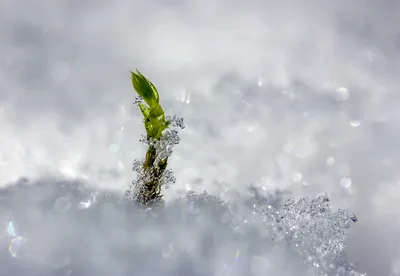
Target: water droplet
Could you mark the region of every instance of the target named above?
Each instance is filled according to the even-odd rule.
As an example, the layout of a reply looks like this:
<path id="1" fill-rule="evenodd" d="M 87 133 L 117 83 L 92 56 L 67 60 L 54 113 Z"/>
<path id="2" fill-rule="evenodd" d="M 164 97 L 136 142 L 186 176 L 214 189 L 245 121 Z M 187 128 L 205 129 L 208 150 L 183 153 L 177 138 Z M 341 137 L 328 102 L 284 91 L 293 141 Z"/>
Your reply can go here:
<path id="1" fill-rule="evenodd" d="M 80 209 L 86 209 L 90 207 L 92 203 L 89 199 L 81 201 L 80 200 L 78 207 Z"/>
<path id="2" fill-rule="evenodd" d="M 191 100 L 191 94 L 185 90 L 183 90 L 181 94 L 178 98 L 178 101 L 180 101 L 184 103 L 189 104 Z"/>
<path id="3" fill-rule="evenodd" d="M 296 183 L 297 183 L 301 182 L 302 178 L 302 174 L 298 172 L 295 172 L 292 177 L 292 181 Z"/>
<path id="4" fill-rule="evenodd" d="M 192 190 L 192 186 L 190 184 L 186 183 L 185 185 L 185 189 L 188 191 L 191 191 Z"/>
<path id="5" fill-rule="evenodd" d="M 59 197 L 54 204 L 54 209 L 59 212 L 61 213 L 65 213 L 70 209 L 71 205 L 71 204 L 68 198 L 66 197 Z"/>
<path id="6" fill-rule="evenodd" d="M 341 186 L 347 189 L 351 187 L 352 183 L 351 179 L 347 177 L 343 177 L 345 178 L 342 178 L 340 182 Z"/>
<path id="7" fill-rule="evenodd" d="M 330 166 L 334 165 L 336 161 L 335 160 L 333 157 L 328 157 L 326 160 L 327 165 Z"/>
<path id="8" fill-rule="evenodd" d="M 259 77 L 258 79 L 258 83 L 257 81 L 258 86 L 262 87 L 261 86 L 263 85 L 263 81 L 261 77 Z"/>
<path id="9" fill-rule="evenodd" d="M 246 131 L 249 132 L 253 132 L 255 128 L 255 127 L 251 125 L 252 126 L 247 126 Z"/>
<path id="10" fill-rule="evenodd" d="M 61 173 L 62 173 L 69 177 L 75 177 L 77 176 L 77 172 L 76 171 L 69 162 L 68 160 L 63 160 L 61 163 L 59 168 Z"/>
<path id="11" fill-rule="evenodd" d="M 350 122 L 350 126 L 355 127 L 355 128 L 360 126 L 361 122 L 362 121 L 356 120 L 351 120 Z"/>
<path id="12" fill-rule="evenodd" d="M 349 92 L 347 88 L 345 87 L 341 87 L 336 90 L 337 94 L 337 99 L 341 101 L 344 101 L 348 100 L 349 96 Z"/>

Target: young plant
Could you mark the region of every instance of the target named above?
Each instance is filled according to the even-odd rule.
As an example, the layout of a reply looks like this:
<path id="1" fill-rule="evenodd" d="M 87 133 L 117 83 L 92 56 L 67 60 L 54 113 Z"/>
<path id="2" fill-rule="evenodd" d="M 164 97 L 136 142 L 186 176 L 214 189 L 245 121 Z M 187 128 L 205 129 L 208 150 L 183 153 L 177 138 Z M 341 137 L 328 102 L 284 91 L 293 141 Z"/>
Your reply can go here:
<path id="1" fill-rule="evenodd" d="M 182 119 L 171 118 L 167 118 L 161 105 L 158 92 L 154 85 L 144 76 L 137 70 L 136 73 L 131 72 L 132 84 L 138 95 L 135 102 L 139 107 L 143 116 L 144 125 L 146 130 L 146 136 L 141 141 L 146 143 L 148 147 L 144 162 L 135 161 L 133 169 L 137 172 L 137 180 L 132 181 L 132 185 L 126 194 L 131 196 L 136 201 L 145 205 L 161 201 L 162 197 L 161 190 L 164 185 L 167 189 L 169 182 L 176 182 L 171 170 L 167 170 L 168 158 L 172 152 L 172 146 L 179 143 L 179 137 L 176 130 L 165 131 L 170 127 L 175 126 L 184 127 Z"/>

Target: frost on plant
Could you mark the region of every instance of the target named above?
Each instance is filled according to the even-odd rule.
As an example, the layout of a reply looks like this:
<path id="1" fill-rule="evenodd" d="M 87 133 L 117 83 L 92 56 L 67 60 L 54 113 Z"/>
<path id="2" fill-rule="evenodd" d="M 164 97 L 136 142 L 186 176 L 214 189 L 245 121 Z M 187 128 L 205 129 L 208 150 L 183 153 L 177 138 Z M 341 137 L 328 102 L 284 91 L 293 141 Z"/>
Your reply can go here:
<path id="1" fill-rule="evenodd" d="M 172 152 L 173 146 L 179 143 L 180 139 L 178 133 L 177 128 L 184 128 L 183 119 L 179 118 L 166 116 L 163 109 L 160 104 L 158 91 L 150 81 L 137 70 L 137 73 L 131 72 L 133 86 L 138 95 L 135 102 L 141 110 L 146 131 L 146 135 L 139 140 L 148 145 L 148 149 L 144 161 L 134 160 L 133 169 L 137 174 L 137 179 L 132 182 L 132 184 L 126 192 L 126 195 L 131 197 L 137 202 L 146 205 L 156 203 L 162 201 L 162 195 L 161 193 L 162 187 L 168 188 L 169 184 L 175 182 L 175 178 L 171 170 L 167 169 L 168 159 Z"/>

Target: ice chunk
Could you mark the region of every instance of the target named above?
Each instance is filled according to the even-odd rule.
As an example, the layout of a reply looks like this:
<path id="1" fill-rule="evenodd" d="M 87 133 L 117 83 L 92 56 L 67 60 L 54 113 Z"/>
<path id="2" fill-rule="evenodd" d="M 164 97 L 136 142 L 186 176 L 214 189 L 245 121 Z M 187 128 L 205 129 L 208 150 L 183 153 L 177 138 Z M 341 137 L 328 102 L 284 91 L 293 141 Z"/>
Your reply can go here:
<path id="1" fill-rule="evenodd" d="M 335 212 L 331 211 L 330 200 L 327 194 L 323 194 L 313 198 L 302 198 L 297 202 L 293 199 L 288 200 L 278 209 L 268 206 L 260 206 L 255 208 L 255 215 L 266 227 L 271 238 L 278 242 L 286 242 L 296 251 L 303 256 L 304 260 L 312 267 L 312 273 L 329 273 L 333 275 L 364 275 L 357 272 L 355 265 L 348 262 L 345 254 L 347 231 L 351 224 L 357 221 L 356 216 L 349 214 L 346 210 L 340 209 Z"/>

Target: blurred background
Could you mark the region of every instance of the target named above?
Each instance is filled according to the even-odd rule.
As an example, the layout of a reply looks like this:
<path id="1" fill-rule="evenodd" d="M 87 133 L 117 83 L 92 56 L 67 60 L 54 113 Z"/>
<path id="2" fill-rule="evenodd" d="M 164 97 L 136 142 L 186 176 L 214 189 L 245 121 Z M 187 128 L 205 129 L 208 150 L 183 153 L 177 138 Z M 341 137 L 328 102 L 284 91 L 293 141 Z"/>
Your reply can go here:
<path id="1" fill-rule="evenodd" d="M 131 86 L 129 71 L 137 68 L 155 84 L 167 113 L 184 118 L 186 127 L 180 134 L 182 141 L 175 149 L 170 163 L 178 182 L 166 192 L 165 200 L 170 201 L 188 190 L 206 191 L 228 202 L 234 200 L 237 193 L 251 197 L 250 188 L 264 194 L 282 191 L 296 198 L 326 192 L 332 197 L 334 208 L 347 208 L 356 213 L 360 221 L 351 229 L 348 241 L 350 259 L 358 263 L 361 270 L 377 276 L 400 275 L 400 196 L 399 167 L 400 112 L 397 106 L 400 102 L 398 75 L 400 71 L 400 2 L 392 0 L 336 1 L 204 0 L 92 1 L 63 0 L 55 1 L 0 0 L 0 185 L 8 185 L 22 177 L 33 179 L 49 175 L 60 178 L 81 178 L 100 188 L 123 192 L 135 176 L 131 170 L 133 158 L 143 158 L 146 148 L 138 140 L 144 131 L 139 110 L 133 103 L 135 94 Z"/>

